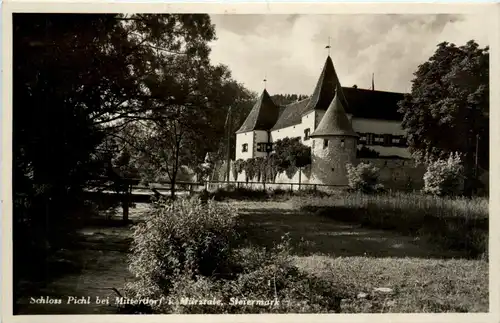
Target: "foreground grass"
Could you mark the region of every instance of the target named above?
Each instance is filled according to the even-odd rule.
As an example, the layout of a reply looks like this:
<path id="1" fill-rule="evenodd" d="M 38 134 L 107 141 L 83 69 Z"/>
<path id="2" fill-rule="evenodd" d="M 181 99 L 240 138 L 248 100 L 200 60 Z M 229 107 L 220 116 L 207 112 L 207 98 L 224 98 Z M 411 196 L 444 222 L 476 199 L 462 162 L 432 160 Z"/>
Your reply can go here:
<path id="1" fill-rule="evenodd" d="M 309 257 L 294 257 L 296 264 L 301 268 L 326 279 L 332 284 L 343 287 L 350 292 L 350 297 L 342 301 L 342 313 L 379 313 L 383 312 L 400 313 L 451 312 L 488 312 L 488 262 L 479 260 L 452 259 L 448 260 L 434 259 L 407 258 L 331 257 L 325 256 L 313 256 Z M 392 289 L 392 293 L 381 293 L 373 290 L 379 287 L 386 287 Z M 358 298 L 359 293 L 367 293 L 366 297 Z"/>
<path id="2" fill-rule="evenodd" d="M 489 298 L 488 261 L 467 259 L 467 253 L 438 250 L 435 246 L 420 239 L 415 240 L 388 230 L 375 230 L 361 226 L 356 223 L 342 223 L 320 215 L 301 212 L 292 203 L 274 202 L 235 202 L 243 212 L 241 219 L 249 246 L 268 246 L 278 241 L 280 236 L 287 233 L 297 244 L 290 254 L 299 268 L 327 280 L 329 284 L 347 292 L 348 296 L 342 300 L 342 313 L 375 313 L 388 312 L 397 313 L 488 312 Z M 391 293 L 386 294 L 373 291 L 379 287 L 386 287 L 392 289 Z M 366 297 L 358 298 L 359 293 L 367 293 Z"/>
<path id="3" fill-rule="evenodd" d="M 293 198 L 293 203 L 297 208 L 324 216 L 334 220 L 359 224 L 368 228 L 390 230 L 406 235 L 425 239 L 436 244 L 441 248 L 445 249 L 465 251 L 472 258 L 487 258 L 488 246 L 488 200 L 484 198 L 467 199 L 463 198 L 443 198 L 416 194 L 394 193 L 379 195 L 350 194 L 343 193 L 326 197 L 299 197 Z"/>

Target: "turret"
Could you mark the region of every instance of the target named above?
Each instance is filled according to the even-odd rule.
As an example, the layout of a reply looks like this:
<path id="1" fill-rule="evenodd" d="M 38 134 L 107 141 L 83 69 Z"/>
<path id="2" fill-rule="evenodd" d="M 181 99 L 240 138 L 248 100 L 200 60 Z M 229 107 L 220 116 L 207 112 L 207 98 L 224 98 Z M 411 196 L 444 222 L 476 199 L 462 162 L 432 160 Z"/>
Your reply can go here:
<path id="1" fill-rule="evenodd" d="M 334 97 L 316 129 L 310 136 L 313 140 L 312 147 L 312 175 L 315 182 L 332 185 L 348 185 L 346 163 L 356 163 L 356 158 L 357 140 L 358 136 L 352 127 L 338 94 L 339 90 L 338 86 Z"/>
<path id="2" fill-rule="evenodd" d="M 265 88 L 240 128 L 236 132 L 236 159 L 246 159 L 256 157 L 263 157 L 267 156 L 270 147 L 269 138 L 269 132 L 278 119 L 279 113 L 279 107 L 275 105 L 268 92 Z"/>

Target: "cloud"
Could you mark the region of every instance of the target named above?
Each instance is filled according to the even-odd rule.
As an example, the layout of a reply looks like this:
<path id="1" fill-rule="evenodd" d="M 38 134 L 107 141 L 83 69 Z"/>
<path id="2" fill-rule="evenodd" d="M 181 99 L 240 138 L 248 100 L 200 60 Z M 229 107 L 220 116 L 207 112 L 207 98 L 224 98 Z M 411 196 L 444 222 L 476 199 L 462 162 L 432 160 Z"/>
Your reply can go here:
<path id="1" fill-rule="evenodd" d="M 245 84 L 249 89 L 260 92 L 264 86 L 263 79 L 267 78 L 267 88 L 272 93 L 287 93 L 310 94 L 318 78 L 327 54 L 326 46 L 330 37 L 331 48 L 330 53 L 343 86 L 351 86 L 355 84 L 362 88 L 369 88 L 371 84 L 371 74 L 375 73 L 375 87 L 380 90 L 402 92 L 409 91 L 413 74 L 417 67 L 431 56 L 439 42 L 446 41 L 461 45 L 474 38 L 481 46 L 488 46 L 488 33 L 481 15 L 449 15 L 445 14 L 431 15 L 364 15 L 212 15 L 212 20 L 215 25 L 218 40 L 213 43 L 211 57 L 214 62 L 229 66 L 235 79 Z"/>

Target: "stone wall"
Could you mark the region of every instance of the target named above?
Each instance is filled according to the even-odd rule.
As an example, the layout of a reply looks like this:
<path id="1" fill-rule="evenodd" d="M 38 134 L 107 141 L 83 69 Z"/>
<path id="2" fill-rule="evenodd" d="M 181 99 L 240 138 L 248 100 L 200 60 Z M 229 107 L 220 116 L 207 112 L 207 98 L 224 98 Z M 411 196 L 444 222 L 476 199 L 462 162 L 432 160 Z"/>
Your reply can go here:
<path id="1" fill-rule="evenodd" d="M 358 160 L 358 162 L 370 163 L 380 169 L 380 173 L 379 180 L 386 188 L 400 190 L 419 190 L 423 188 L 424 184 L 423 179 L 426 169 L 424 165 L 417 165 L 412 159 L 395 159 L 373 158 L 363 158 Z"/>
<path id="2" fill-rule="evenodd" d="M 419 190 L 423 188 L 423 176 L 426 170 L 424 165 L 417 165 L 413 160 L 407 159 L 369 158 L 364 158 L 356 160 L 359 162 L 369 163 L 379 168 L 379 180 L 387 189 L 402 190 Z M 318 177 L 313 175 L 314 167 L 308 166 L 301 170 L 300 175 L 298 170 L 293 174 L 287 174 L 284 172 L 277 175 L 274 183 L 266 183 L 266 188 L 273 189 L 291 189 L 290 183 L 298 184 L 300 179 L 300 183 L 304 185 L 300 189 L 314 188 L 306 184 L 325 184 L 321 181 L 318 181 Z M 217 166 L 216 176 L 212 176 L 212 180 L 224 181 L 226 170 L 225 163 L 221 162 Z M 236 178 L 233 177 L 233 170 L 234 165 L 232 162 L 230 176 L 230 181 L 247 182 L 245 170 L 238 174 Z M 261 180 L 256 177 L 252 179 L 248 179 L 248 182 L 258 182 Z M 294 184 L 293 189 L 299 188 Z M 256 185 L 262 188 L 261 184 Z M 340 183 L 345 185 L 348 183 Z"/>
<path id="3" fill-rule="evenodd" d="M 348 185 L 346 163 L 356 163 L 356 138 L 350 137 L 335 137 L 331 136 L 329 137 L 314 138 L 312 148 L 312 173 L 313 181 L 318 184 L 335 185 Z M 328 140 L 328 146 L 324 145 L 325 140 Z"/>

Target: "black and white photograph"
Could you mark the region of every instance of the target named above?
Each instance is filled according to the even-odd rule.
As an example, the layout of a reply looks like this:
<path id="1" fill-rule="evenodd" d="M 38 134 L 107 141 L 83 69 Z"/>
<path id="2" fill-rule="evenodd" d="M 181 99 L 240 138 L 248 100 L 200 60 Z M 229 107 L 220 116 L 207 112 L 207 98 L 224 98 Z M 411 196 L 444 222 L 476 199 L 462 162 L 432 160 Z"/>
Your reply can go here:
<path id="1" fill-rule="evenodd" d="M 12 272 L 8 283 L 11 319 L 25 316 L 127 314 L 352 314 L 491 313 L 498 304 L 491 304 L 490 285 L 490 52 L 493 17 L 487 14 L 492 4 L 475 5 L 471 11 L 448 12 L 326 13 L 254 13 L 208 12 L 114 12 L 12 12 L 6 23 L 11 23 L 10 85 L 11 111 L 11 184 L 11 196 L 11 213 L 6 213 L 10 247 L 4 245 L 3 262 Z"/>

